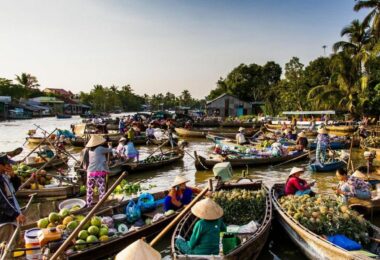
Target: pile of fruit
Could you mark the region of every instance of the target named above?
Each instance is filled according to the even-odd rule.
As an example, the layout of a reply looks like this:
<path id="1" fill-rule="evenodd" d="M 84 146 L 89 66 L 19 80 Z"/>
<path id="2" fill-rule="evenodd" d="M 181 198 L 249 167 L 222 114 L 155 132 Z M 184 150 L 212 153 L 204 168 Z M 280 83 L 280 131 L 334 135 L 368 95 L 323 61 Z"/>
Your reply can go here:
<path id="1" fill-rule="evenodd" d="M 223 190 L 214 192 L 212 196 L 213 200 L 217 203 L 223 208 L 224 212 L 223 221 L 228 224 L 240 225 L 244 225 L 248 223 L 253 220 L 261 223 L 265 213 L 266 194 L 267 193 L 263 190 L 254 191 L 245 189 L 234 189 L 232 190 Z"/>
<path id="2" fill-rule="evenodd" d="M 310 197 L 309 195 L 297 196 L 288 195 L 280 198 L 279 202 L 286 213 L 292 217 L 306 228 L 319 235 L 331 235 L 342 234 L 354 240 L 363 244 L 367 244 L 369 241 L 369 236 L 368 234 L 369 226 L 365 219 L 355 211 L 349 209 L 347 205 L 340 203 L 335 199 L 325 196 L 320 196 Z"/>
<path id="3" fill-rule="evenodd" d="M 363 140 L 363 144 L 368 147 L 376 148 L 380 148 L 380 137 L 372 136 L 371 136 L 367 137 L 367 138 Z"/>
<path id="4" fill-rule="evenodd" d="M 89 222 L 84 225 L 82 229 L 79 233 L 76 242 L 75 248 L 78 250 L 82 250 L 86 248 L 86 243 L 90 243 L 105 242 L 109 240 L 109 228 L 106 224 L 102 224 L 102 218 L 95 216 Z M 76 216 L 70 215 L 70 210 L 66 209 L 62 209 L 59 213 L 51 212 L 47 218 L 40 219 L 37 223 L 38 227 L 42 229 L 45 228 L 55 227 L 63 232 L 70 233 L 86 218 L 82 215 L 78 215 Z"/>
<path id="5" fill-rule="evenodd" d="M 122 180 L 118 186 L 117 186 L 113 192 L 115 194 L 122 194 L 129 195 L 138 193 L 140 191 L 149 190 L 156 187 L 156 185 L 150 183 L 148 187 L 142 187 L 140 183 L 138 182 L 133 183 L 125 180 Z"/>
<path id="6" fill-rule="evenodd" d="M 276 141 L 274 140 L 270 139 L 272 140 L 265 140 L 260 143 L 260 144 L 262 148 L 266 148 L 271 147 L 271 145 Z"/>
<path id="7" fill-rule="evenodd" d="M 23 163 L 19 163 L 21 164 L 11 166 L 13 170 L 20 178 L 22 183 L 26 181 L 33 173 L 39 173 L 36 175 L 36 179 L 31 181 L 31 182 L 24 187 L 27 189 L 32 189 L 34 190 L 43 189 L 45 184 L 46 185 L 51 184 L 52 176 L 48 175 L 46 171 L 45 170 L 41 170 L 39 171 L 35 168 L 33 168 Z"/>
<path id="8" fill-rule="evenodd" d="M 160 155 L 150 156 L 150 157 L 143 160 L 138 163 L 142 163 L 141 164 L 151 163 L 163 161 L 170 159 L 172 157 L 171 154 L 158 154 Z"/>

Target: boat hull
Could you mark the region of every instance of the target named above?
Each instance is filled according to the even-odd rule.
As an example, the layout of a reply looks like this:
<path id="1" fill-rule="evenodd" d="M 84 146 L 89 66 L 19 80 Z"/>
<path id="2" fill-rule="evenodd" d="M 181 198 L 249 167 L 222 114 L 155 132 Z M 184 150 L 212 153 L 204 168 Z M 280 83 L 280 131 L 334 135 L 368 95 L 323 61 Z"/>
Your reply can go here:
<path id="1" fill-rule="evenodd" d="M 309 169 L 312 171 L 317 172 L 331 172 L 337 170 L 346 166 L 345 162 L 341 161 L 335 161 L 337 162 L 333 162 L 322 165 L 322 166 L 316 163 L 313 163 L 309 165 Z"/>

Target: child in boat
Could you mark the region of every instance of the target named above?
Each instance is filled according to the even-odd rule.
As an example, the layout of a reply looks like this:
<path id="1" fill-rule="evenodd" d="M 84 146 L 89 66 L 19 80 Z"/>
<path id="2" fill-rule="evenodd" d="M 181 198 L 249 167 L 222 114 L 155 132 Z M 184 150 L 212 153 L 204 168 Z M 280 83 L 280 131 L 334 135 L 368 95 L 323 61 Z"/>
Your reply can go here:
<path id="1" fill-rule="evenodd" d="M 289 175 L 285 185 L 285 195 L 292 195 L 301 196 L 307 194 L 312 195 L 313 193 L 311 190 L 311 186 L 312 186 L 316 183 L 314 182 L 313 182 L 309 184 L 303 179 L 299 177 L 304 171 L 304 169 L 302 168 L 297 167 L 293 167 Z"/>
<path id="2" fill-rule="evenodd" d="M 347 202 L 349 197 L 356 197 L 360 199 L 370 199 L 371 197 L 371 185 L 365 181 L 361 179 L 354 176 L 348 176 L 347 172 L 343 169 L 338 169 L 336 172 L 336 176 L 340 182 L 336 191 L 337 194 L 343 195 L 343 198 L 344 202 Z"/>
<path id="3" fill-rule="evenodd" d="M 165 211 L 171 210 L 177 210 L 183 206 L 189 204 L 191 201 L 194 193 L 198 193 L 200 191 L 199 190 L 192 188 L 186 186 L 186 183 L 190 181 L 189 180 L 181 176 L 176 176 L 168 195 L 165 198 L 164 207 Z"/>
<path id="4" fill-rule="evenodd" d="M 194 205 L 191 209 L 192 214 L 193 214 L 200 219 L 195 223 L 192 234 L 189 241 L 187 241 L 181 237 L 177 237 L 175 241 L 176 246 L 183 254 L 198 255 L 219 255 L 219 248 L 220 232 L 226 231 L 226 227 L 222 219 L 224 213 L 222 208 L 215 202 L 210 198 L 205 198 Z"/>

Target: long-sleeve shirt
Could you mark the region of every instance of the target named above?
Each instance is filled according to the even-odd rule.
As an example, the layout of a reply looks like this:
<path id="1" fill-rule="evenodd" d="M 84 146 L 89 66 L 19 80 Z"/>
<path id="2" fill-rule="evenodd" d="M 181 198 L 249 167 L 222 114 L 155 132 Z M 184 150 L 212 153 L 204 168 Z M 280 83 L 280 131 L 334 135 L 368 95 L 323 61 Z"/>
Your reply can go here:
<path id="1" fill-rule="evenodd" d="M 213 221 L 201 219 L 196 222 L 193 229 L 193 232 L 189 241 L 187 242 L 191 250 L 191 254 L 200 255 L 219 255 L 219 248 L 220 232 L 226 231 L 226 227 L 222 220 L 223 219 L 211 220 Z"/>
<path id="2" fill-rule="evenodd" d="M 303 191 L 309 189 L 310 187 L 305 180 L 295 176 L 291 176 L 286 183 L 285 190 L 285 195 L 293 195 L 298 191 Z"/>
<path id="3" fill-rule="evenodd" d="M 343 182 L 339 184 L 339 189 L 345 192 L 347 196 L 352 196 L 352 197 L 356 196 L 356 192 L 358 191 L 365 192 L 370 192 L 371 190 L 371 185 L 365 181 L 361 179 L 354 176 L 350 176 L 346 182 Z"/>
<path id="4" fill-rule="evenodd" d="M 89 161 L 87 171 L 88 173 L 95 172 L 108 172 L 109 170 L 107 163 L 106 153 L 112 152 L 112 148 L 106 148 L 102 146 L 100 146 L 91 151 L 90 149 L 89 154 Z"/>

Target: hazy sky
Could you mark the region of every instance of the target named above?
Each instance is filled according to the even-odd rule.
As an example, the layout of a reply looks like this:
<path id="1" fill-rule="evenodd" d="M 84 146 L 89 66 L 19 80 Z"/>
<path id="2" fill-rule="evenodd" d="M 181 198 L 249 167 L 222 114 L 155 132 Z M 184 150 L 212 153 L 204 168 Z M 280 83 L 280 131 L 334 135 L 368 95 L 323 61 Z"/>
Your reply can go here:
<path id="1" fill-rule="evenodd" d="M 193 96 L 203 98 L 212 89 L 220 76 L 224 76 L 233 68 L 242 63 L 254 63 L 263 64 L 272 59 L 283 66 L 292 56 L 298 56 L 304 64 L 323 54 L 322 44 L 328 46 L 327 52 L 331 52 L 331 45 L 340 38 L 339 34 L 342 28 L 354 19 L 363 17 L 364 13 L 357 13 L 352 10 L 355 0 L 256 0 L 246 1 L 232 0 L 228 1 L 188 0 L 137 0 L 133 1 L 121 0 L 24 0 L 0 0 L 0 76 L 13 79 L 15 74 L 27 72 L 37 77 L 42 87 L 66 88 L 76 93 L 80 91 L 89 91 L 94 84 L 103 84 L 104 86 L 130 84 L 137 94 L 151 94 L 168 91 L 178 94 L 184 89 L 189 89 Z"/>

